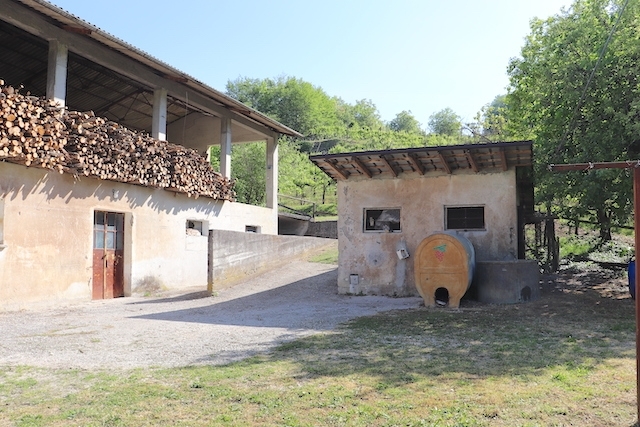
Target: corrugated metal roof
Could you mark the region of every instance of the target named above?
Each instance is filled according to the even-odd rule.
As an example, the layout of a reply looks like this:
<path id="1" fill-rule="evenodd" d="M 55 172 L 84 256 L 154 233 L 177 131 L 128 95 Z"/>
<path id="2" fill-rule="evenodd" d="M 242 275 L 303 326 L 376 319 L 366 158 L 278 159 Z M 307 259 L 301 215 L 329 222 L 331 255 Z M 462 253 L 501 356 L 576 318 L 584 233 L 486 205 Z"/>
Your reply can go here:
<path id="1" fill-rule="evenodd" d="M 282 124 L 199 81 L 193 77 L 165 63 L 143 51 L 104 31 L 99 28 L 44 0 L 14 0 L 58 22 L 62 28 L 81 34 L 113 49 L 128 57 L 146 65 L 155 70 L 162 76 L 170 80 L 178 82 L 221 104 L 232 111 L 282 134 L 301 137 L 300 133 Z M 9 82 L 9 75 L 5 77 Z"/>
<path id="2" fill-rule="evenodd" d="M 401 174 L 412 174 L 424 175 L 437 172 L 451 174 L 458 171 L 481 172 L 494 172 L 505 171 L 513 167 L 531 166 L 533 157 L 532 146 L 532 141 L 518 141 L 497 143 L 441 146 L 331 154 L 318 155 L 310 156 L 310 160 L 334 180 L 344 180 L 354 177 L 380 178 L 389 177 L 397 177 Z"/>

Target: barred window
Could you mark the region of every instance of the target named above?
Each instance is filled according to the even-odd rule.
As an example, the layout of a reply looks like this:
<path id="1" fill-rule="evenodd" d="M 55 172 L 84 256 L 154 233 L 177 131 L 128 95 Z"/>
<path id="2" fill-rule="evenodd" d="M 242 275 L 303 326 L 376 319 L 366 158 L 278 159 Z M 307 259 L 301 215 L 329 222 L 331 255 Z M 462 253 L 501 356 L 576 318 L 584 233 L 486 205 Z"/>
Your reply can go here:
<path id="1" fill-rule="evenodd" d="M 485 230 L 484 206 L 465 206 L 463 207 L 446 207 L 446 220 L 445 229 L 450 230 Z"/>

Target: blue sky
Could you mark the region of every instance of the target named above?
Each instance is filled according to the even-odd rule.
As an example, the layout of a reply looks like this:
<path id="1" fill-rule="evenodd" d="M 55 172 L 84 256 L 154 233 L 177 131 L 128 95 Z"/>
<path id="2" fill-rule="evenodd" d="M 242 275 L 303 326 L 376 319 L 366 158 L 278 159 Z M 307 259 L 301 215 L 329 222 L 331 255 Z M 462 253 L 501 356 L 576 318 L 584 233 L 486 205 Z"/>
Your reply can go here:
<path id="1" fill-rule="evenodd" d="M 410 110 L 426 129 L 430 115 L 447 107 L 451 108 L 467 122 L 472 120 L 477 112 L 497 95 L 505 93 L 508 82 L 506 70 L 510 58 L 518 56 L 529 30 L 529 22 L 533 17 L 545 18 L 558 13 L 573 2 L 566 0 L 386 0 L 270 0 L 185 0 L 181 2 L 162 0 L 111 0 L 102 2 L 82 0 L 52 0 L 56 5 L 213 87 L 224 92 L 226 83 L 239 77 L 270 78 L 286 75 L 300 78 L 322 88 L 328 95 L 339 97 L 350 103 L 363 99 L 371 100 L 377 107 L 383 120 L 390 121 L 401 111 Z"/>

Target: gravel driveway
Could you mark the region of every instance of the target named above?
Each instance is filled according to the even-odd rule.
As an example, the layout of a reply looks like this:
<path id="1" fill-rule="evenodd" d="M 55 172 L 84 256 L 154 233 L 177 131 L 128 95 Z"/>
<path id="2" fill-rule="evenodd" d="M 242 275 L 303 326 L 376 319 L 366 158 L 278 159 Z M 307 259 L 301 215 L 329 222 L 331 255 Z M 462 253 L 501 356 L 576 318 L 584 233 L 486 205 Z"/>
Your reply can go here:
<path id="1" fill-rule="evenodd" d="M 390 310 L 418 307 L 423 301 L 419 298 L 397 298 L 366 296 L 345 296 L 337 294 L 337 271 L 335 266 L 298 261 L 283 268 L 263 275 L 235 287 L 220 291 L 213 298 L 199 292 L 159 297 L 132 297 L 89 302 L 53 309 L 0 313 L 0 365 L 25 365 L 60 368 L 130 368 L 150 366 L 167 367 L 229 363 L 271 349 L 279 343 L 330 330 L 348 319 Z"/>

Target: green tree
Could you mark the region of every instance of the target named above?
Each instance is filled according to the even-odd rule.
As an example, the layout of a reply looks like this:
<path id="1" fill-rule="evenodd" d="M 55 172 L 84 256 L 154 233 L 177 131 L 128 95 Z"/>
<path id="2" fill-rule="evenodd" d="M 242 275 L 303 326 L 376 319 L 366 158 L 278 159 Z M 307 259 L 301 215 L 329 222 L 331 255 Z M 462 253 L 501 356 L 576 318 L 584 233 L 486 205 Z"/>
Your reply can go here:
<path id="1" fill-rule="evenodd" d="M 484 105 L 476 117 L 476 131 L 473 136 L 479 136 L 482 140 L 489 141 L 506 141 L 514 139 L 514 133 L 510 131 L 508 120 L 508 106 L 506 102 L 506 95 L 497 95 L 491 103 Z"/>
<path id="2" fill-rule="evenodd" d="M 552 163 L 575 163 L 626 160 L 631 156 L 634 147 L 640 146 L 640 85 L 637 78 L 640 73 L 640 13 L 638 0 L 631 0 L 621 15 L 623 0 L 576 0 L 570 8 L 546 20 L 534 20 L 520 57 L 512 60 L 509 66 L 510 88 L 506 100 L 509 121 L 519 135 L 535 137 L 537 199 L 550 207 L 556 205 L 561 213 L 578 216 L 588 215 L 599 223 L 602 240 L 610 239 L 611 221 L 626 221 L 631 209 L 631 180 L 620 170 L 595 171 L 587 174 L 570 173 L 564 174 L 548 173 L 546 167 Z M 607 39 L 612 36 L 607 47 Z"/>
<path id="3" fill-rule="evenodd" d="M 461 118 L 450 108 L 446 108 L 431 115 L 429 119 L 428 125 L 431 132 L 437 135 L 443 135 L 454 136 L 459 135 L 462 127 Z"/>
<path id="4" fill-rule="evenodd" d="M 237 201 L 243 203 L 262 206 L 265 204 L 266 172 L 266 144 L 262 142 L 254 142 L 256 143 L 237 144 L 232 147 L 231 176 L 235 183 L 234 188 L 236 192 Z"/>
<path id="5" fill-rule="evenodd" d="M 395 118 L 390 122 L 389 121 L 388 127 L 392 130 L 396 132 L 404 132 L 416 134 L 424 134 L 424 131 L 422 130 L 420 122 L 412 115 L 411 111 L 406 111 L 406 110 L 397 114 Z"/>
<path id="6" fill-rule="evenodd" d="M 383 123 L 377 108 L 371 100 L 364 99 L 357 101 L 355 105 L 353 105 L 346 103 L 340 98 L 336 98 L 335 101 L 338 115 L 345 129 L 356 127 L 357 128 L 364 128 L 377 129 L 382 127 Z"/>
<path id="7" fill-rule="evenodd" d="M 321 136 L 333 133 L 341 124 L 337 113 L 336 100 L 328 96 L 322 89 L 295 77 L 282 76 L 276 79 L 257 79 L 241 78 L 227 83 L 226 90 L 228 95 L 265 114 L 308 137 Z"/>

